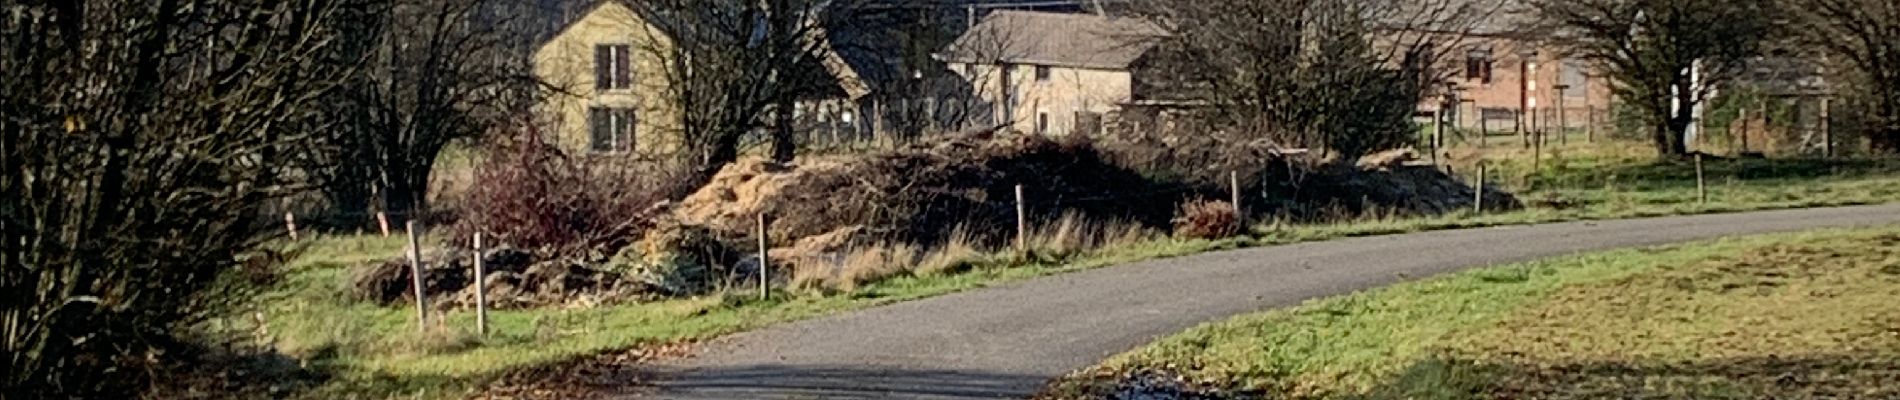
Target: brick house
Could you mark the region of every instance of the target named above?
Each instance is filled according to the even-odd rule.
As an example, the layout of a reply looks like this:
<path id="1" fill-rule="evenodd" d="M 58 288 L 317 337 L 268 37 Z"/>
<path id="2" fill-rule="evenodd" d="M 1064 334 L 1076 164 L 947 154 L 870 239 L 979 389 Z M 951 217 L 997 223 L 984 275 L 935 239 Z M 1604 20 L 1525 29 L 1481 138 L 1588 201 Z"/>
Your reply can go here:
<path id="1" fill-rule="evenodd" d="M 1494 17 L 1485 24 L 1468 33 L 1426 32 L 1446 36 L 1453 47 L 1442 49 L 1441 68 L 1452 70 L 1445 98 L 1424 99 L 1419 106 L 1422 112 L 1445 110 L 1446 122 L 1461 128 L 1509 132 L 1562 127 L 1580 129 L 1590 122 L 1603 123 L 1613 98 L 1608 82 L 1583 62 L 1567 57 L 1555 47 L 1540 43 L 1535 34 L 1524 31 L 1520 16 L 1505 13 Z"/>

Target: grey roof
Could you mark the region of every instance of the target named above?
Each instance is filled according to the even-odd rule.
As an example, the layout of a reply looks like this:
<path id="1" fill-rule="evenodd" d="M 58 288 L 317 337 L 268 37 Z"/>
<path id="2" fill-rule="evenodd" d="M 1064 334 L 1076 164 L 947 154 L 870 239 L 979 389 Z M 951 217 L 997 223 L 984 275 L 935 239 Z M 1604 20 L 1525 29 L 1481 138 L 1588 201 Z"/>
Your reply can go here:
<path id="1" fill-rule="evenodd" d="M 998 62 L 1105 69 L 1124 69 L 1140 58 L 1156 45 L 1157 39 L 1168 34 L 1159 26 L 1142 19 L 1109 17 L 1087 14 L 1060 13 L 1001 10 L 992 13 L 980 23 L 951 44 L 940 56 L 948 61 L 981 63 Z"/>
<path id="2" fill-rule="evenodd" d="M 889 91 L 896 82 L 911 79 L 917 75 L 933 75 L 948 72 L 940 62 L 907 58 L 914 52 L 922 55 L 946 44 L 940 41 L 964 32 L 967 12 L 989 13 L 1002 8 L 1073 11 L 1083 10 L 1080 0 L 839 0 L 829 4 L 837 9 L 826 24 L 827 53 L 825 65 L 837 76 L 844 91 L 853 98 Z"/>
<path id="3" fill-rule="evenodd" d="M 1509 36 L 1527 33 L 1536 27 L 1537 19 L 1523 0 L 1386 0 L 1385 7 L 1372 7 L 1368 9 L 1375 23 L 1387 29 L 1468 34 L 1482 36 Z"/>

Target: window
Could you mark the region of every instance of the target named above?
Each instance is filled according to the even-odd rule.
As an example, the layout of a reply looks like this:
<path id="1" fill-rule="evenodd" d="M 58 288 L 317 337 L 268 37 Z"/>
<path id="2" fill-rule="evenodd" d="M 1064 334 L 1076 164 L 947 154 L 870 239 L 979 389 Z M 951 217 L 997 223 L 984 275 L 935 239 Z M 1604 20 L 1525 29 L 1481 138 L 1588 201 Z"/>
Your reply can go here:
<path id="1" fill-rule="evenodd" d="M 1036 134 L 1043 135 L 1047 135 L 1050 131 L 1050 121 L 1048 112 L 1044 111 L 1039 111 L 1037 115 Z"/>
<path id="2" fill-rule="evenodd" d="M 635 113 L 633 109 L 596 107 L 589 110 L 589 123 L 591 132 L 589 150 L 598 153 L 628 152 L 634 148 L 634 135 Z"/>
<path id="3" fill-rule="evenodd" d="M 602 90 L 627 89 L 631 87 L 632 77 L 630 59 L 630 45 L 610 45 L 604 44 L 596 46 L 596 88 Z"/>
<path id="4" fill-rule="evenodd" d="M 1049 81 L 1052 73 L 1051 68 L 1047 66 L 1036 66 L 1034 71 L 1036 82 L 1045 82 Z"/>
<path id="5" fill-rule="evenodd" d="M 1588 76 L 1586 74 L 1588 65 L 1575 60 L 1563 60 L 1561 66 L 1561 72 L 1559 78 L 1559 83 L 1568 87 L 1563 92 L 1565 97 L 1571 97 L 1576 98 L 1587 97 Z"/>
<path id="6" fill-rule="evenodd" d="M 1102 113 L 1083 111 L 1079 110 L 1075 112 L 1074 122 L 1075 126 L 1073 130 L 1076 133 L 1086 135 L 1099 135 L 1103 134 L 1104 126 Z"/>
<path id="7" fill-rule="evenodd" d="M 1494 68 L 1494 60 L 1492 60 L 1490 49 L 1472 49 L 1467 55 L 1465 66 L 1465 76 L 1466 80 L 1475 80 L 1485 84 L 1492 84 L 1492 72 Z"/>

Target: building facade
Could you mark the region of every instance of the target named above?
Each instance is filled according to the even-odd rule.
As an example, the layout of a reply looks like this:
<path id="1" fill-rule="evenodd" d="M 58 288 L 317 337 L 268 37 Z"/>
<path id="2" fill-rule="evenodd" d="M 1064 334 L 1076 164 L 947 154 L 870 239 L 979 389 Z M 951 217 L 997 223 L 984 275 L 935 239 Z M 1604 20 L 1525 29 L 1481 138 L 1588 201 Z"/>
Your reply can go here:
<path id="1" fill-rule="evenodd" d="M 534 53 L 534 69 L 537 76 L 553 88 L 535 111 L 546 140 L 569 152 L 603 155 L 656 155 L 673 153 L 682 145 L 678 135 L 679 104 L 667 97 L 669 81 L 664 72 L 663 56 L 672 45 L 669 37 L 634 10 L 618 1 L 598 1 L 596 5 L 561 29 Z"/>
<path id="2" fill-rule="evenodd" d="M 1513 34 L 1479 32 L 1471 34 L 1443 52 L 1442 67 L 1452 71 L 1447 83 L 1446 97 L 1423 100 L 1419 108 L 1425 112 L 1443 111 L 1447 123 L 1468 130 L 1484 129 L 1493 132 L 1521 132 L 1558 129 L 1581 129 L 1592 123 L 1604 124 L 1614 99 L 1607 81 L 1582 61 L 1567 57 L 1556 48 Z"/>
<path id="3" fill-rule="evenodd" d="M 1104 130 L 1109 115 L 1135 100 L 1135 65 L 1154 45 L 1155 39 L 1165 34 L 1160 28 L 1142 20 L 1083 14 L 1005 10 L 993 12 L 937 56 L 963 78 L 973 96 L 989 104 L 986 123 L 1022 132 L 1048 135 L 1095 134 Z"/>

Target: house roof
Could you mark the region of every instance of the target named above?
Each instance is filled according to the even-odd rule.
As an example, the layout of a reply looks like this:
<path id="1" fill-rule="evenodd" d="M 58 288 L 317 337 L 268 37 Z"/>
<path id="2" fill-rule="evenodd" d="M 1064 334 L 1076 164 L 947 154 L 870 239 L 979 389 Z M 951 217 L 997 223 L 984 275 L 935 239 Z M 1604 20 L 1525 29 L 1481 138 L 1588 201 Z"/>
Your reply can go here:
<path id="1" fill-rule="evenodd" d="M 826 29 L 823 33 L 826 42 L 822 44 L 825 52 L 822 62 L 839 81 L 841 87 L 852 99 L 883 91 L 888 83 L 906 77 L 898 59 L 903 47 L 902 41 L 892 29 L 846 25 L 840 29 Z"/>
<path id="2" fill-rule="evenodd" d="M 980 63 L 999 62 L 1100 69 L 1124 69 L 1144 55 L 1157 44 L 1155 38 L 1168 35 L 1161 27 L 1142 19 L 1109 17 L 1085 14 L 1001 10 L 994 12 L 954 42 L 939 56 L 947 61 Z"/>
<path id="3" fill-rule="evenodd" d="M 1536 27 L 1537 18 L 1523 0 L 1416 0 L 1397 2 L 1389 8 L 1376 8 L 1371 11 L 1374 22 L 1382 29 L 1463 34 L 1478 36 L 1513 36 L 1525 34 Z"/>
<path id="4" fill-rule="evenodd" d="M 1082 0 L 851 0 L 830 3 L 838 9 L 823 34 L 828 52 L 823 63 L 840 81 L 840 86 L 853 98 L 875 93 L 882 93 L 902 86 L 898 82 L 934 73 L 920 70 L 943 70 L 941 63 L 925 60 L 927 65 L 918 65 L 915 60 L 905 61 L 911 52 L 935 51 L 939 43 L 930 43 L 929 37 L 939 30 L 951 35 L 963 33 L 966 13 L 999 13 L 998 9 L 1023 9 L 1077 11 L 1083 10 Z M 930 46 L 929 50 L 908 46 Z"/>

